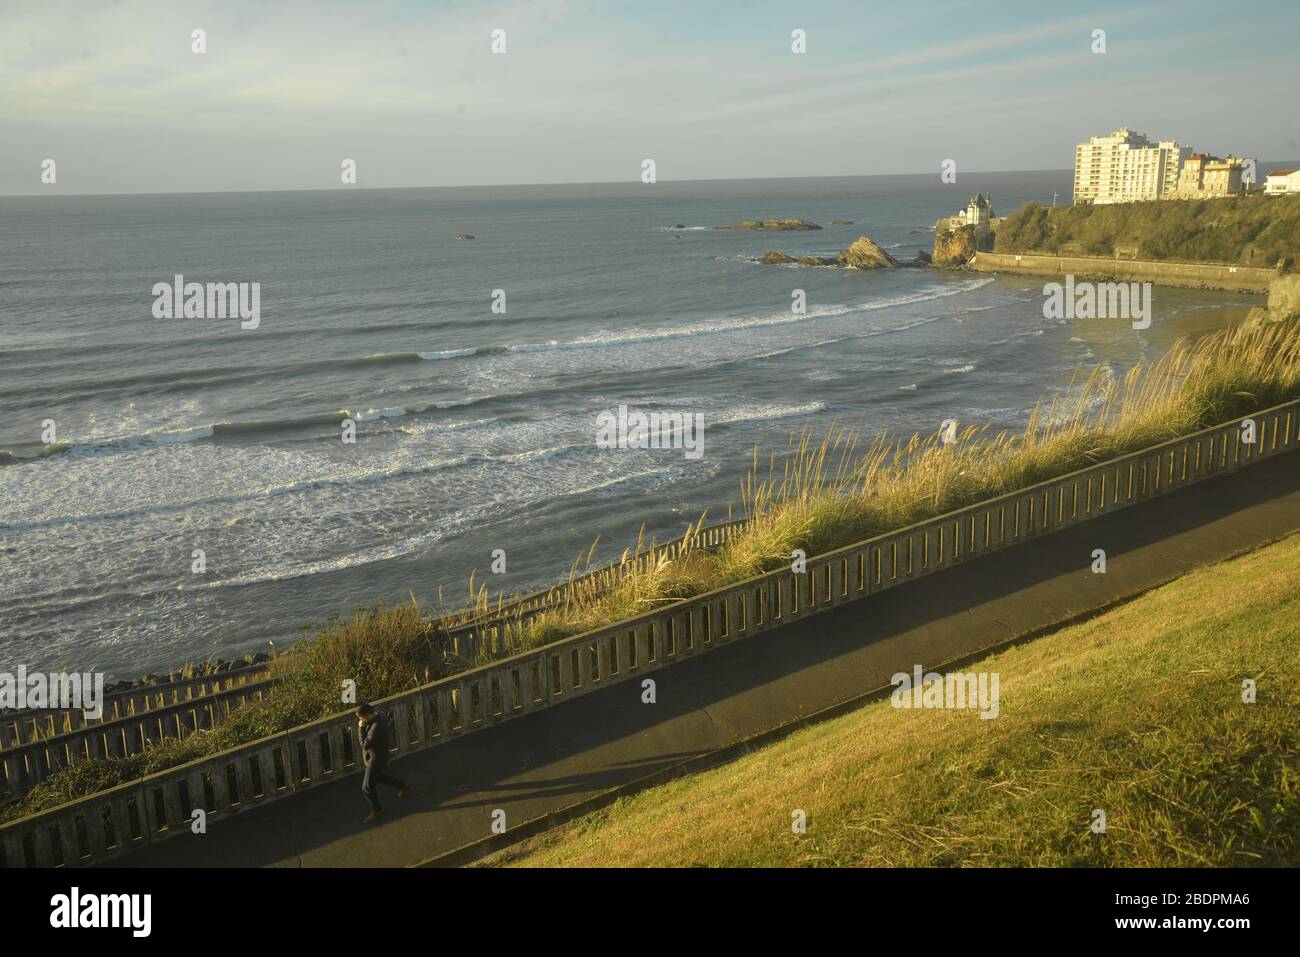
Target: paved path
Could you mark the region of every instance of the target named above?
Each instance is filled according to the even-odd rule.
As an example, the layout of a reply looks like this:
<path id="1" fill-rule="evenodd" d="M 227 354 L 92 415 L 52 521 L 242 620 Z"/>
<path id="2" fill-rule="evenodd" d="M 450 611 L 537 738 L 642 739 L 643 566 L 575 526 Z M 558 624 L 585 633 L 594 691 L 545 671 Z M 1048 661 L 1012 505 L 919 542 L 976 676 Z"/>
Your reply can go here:
<path id="1" fill-rule="evenodd" d="M 407 866 L 488 836 L 492 810 L 504 809 L 511 827 L 885 686 L 893 673 L 954 660 L 1151 587 L 1187 571 L 1300 529 L 1300 454 L 1289 455 L 941 572 L 776 630 L 760 634 L 656 672 L 658 703 L 641 704 L 639 682 L 625 682 L 396 761 L 390 769 L 420 789 L 404 802 L 385 792 L 389 817 L 366 828 L 359 824 L 367 811 L 356 774 L 219 823 L 201 837 L 187 834 L 116 859 L 112 866 Z M 1090 572 L 1092 549 L 1106 549 L 1108 574 Z"/>

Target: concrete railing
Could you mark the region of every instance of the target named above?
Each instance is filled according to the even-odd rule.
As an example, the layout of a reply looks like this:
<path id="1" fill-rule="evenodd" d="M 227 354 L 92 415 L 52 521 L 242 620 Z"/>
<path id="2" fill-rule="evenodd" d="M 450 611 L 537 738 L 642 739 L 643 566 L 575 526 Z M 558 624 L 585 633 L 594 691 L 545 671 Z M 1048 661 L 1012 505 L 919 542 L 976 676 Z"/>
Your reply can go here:
<path id="1" fill-rule="evenodd" d="M 266 698 L 275 682 L 265 678 L 172 704 L 101 722 L 97 721 L 74 730 L 47 737 L 37 737 L 25 743 L 0 751 L 0 796 L 9 801 L 20 797 L 59 770 L 100 758 L 123 758 L 142 753 L 148 747 L 168 738 L 181 739 L 196 731 L 212 729 L 242 705 Z"/>
<path id="2" fill-rule="evenodd" d="M 105 695 L 102 712 L 98 717 L 89 717 L 82 709 L 31 709 L 0 711 L 0 752 L 81 729 L 195 700 L 264 680 L 269 676 L 269 667 L 263 662 L 203 675 L 152 684 L 141 684 Z"/>
<path id="3" fill-rule="evenodd" d="M 1243 443 L 1242 418 L 808 559 L 805 573 L 777 570 L 628 620 L 480 667 L 374 703 L 387 715 L 394 732 L 393 755 L 408 754 L 501 722 L 526 715 L 711 650 L 989 553 L 1010 547 L 1295 449 L 1300 442 L 1300 402 L 1295 401 L 1254 414 L 1256 442 Z M 312 723 L 0 826 L 0 851 L 4 866 L 64 866 L 93 863 L 188 831 L 193 810 L 203 808 L 210 823 L 356 771 L 355 719 L 347 714 Z"/>

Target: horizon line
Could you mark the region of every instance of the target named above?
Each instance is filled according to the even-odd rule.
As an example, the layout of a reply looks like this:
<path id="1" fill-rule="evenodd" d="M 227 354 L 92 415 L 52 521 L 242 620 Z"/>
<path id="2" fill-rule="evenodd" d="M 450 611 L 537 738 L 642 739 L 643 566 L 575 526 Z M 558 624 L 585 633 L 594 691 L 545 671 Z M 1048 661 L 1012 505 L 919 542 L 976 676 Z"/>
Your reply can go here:
<path id="1" fill-rule="evenodd" d="M 626 185 L 633 186 L 640 184 L 638 179 L 519 183 L 495 183 L 444 185 L 419 185 L 371 187 L 353 184 L 324 187 L 311 187 L 174 191 L 86 192 L 39 191 L 30 193 L 0 193 L 0 199 L 17 198 L 29 198 L 41 195 L 77 197 L 212 195 L 245 194 L 249 193 L 386 191 L 444 189 L 448 190 L 473 189 L 516 189 L 525 188 Z M 661 180 L 649 185 L 676 185 L 693 183 L 740 182 L 756 182 L 776 180 L 816 180 L 903 177 L 938 175 L 932 172 L 911 172 L 907 173 L 863 173 L 798 176 L 703 177 L 694 179 Z M 997 173 L 1020 173 L 1073 172 L 1070 167 L 1055 168 L 994 170 L 969 170 L 959 174 L 964 176 Z"/>
<path id="2" fill-rule="evenodd" d="M 72 192 L 40 190 L 28 193 L 0 193 L 0 199 L 23 199 L 41 196 L 82 197 L 157 196 L 194 196 L 287 193 L 371 191 L 511 189 L 593 186 L 637 185 L 639 181 L 622 179 L 554 182 L 384 186 L 372 187 L 359 184 L 342 184 L 326 187 L 252 188 L 176 191 Z M 932 172 L 827 174 L 791 176 L 706 177 L 660 181 L 650 185 L 678 185 L 704 183 L 887 178 L 937 175 Z M 1073 173 L 1073 167 L 1051 168 L 966 170 L 960 176 L 1023 173 Z M 1300 165 L 1300 159 L 1283 160 L 1257 160 L 1261 167 Z"/>

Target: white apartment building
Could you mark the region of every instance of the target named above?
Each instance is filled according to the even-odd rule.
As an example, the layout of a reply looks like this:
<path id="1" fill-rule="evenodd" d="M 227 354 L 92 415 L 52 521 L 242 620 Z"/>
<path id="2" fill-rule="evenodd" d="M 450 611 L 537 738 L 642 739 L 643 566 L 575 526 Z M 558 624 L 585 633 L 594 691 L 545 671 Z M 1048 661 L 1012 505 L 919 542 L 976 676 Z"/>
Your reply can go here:
<path id="1" fill-rule="evenodd" d="M 1152 144 L 1144 135 L 1122 128 L 1109 135 L 1092 137 L 1089 142 L 1076 146 L 1076 153 L 1073 202 L 1077 204 L 1104 204 L 1158 199 L 1173 192 L 1177 187 L 1180 169 L 1187 149 L 1170 140 Z"/>

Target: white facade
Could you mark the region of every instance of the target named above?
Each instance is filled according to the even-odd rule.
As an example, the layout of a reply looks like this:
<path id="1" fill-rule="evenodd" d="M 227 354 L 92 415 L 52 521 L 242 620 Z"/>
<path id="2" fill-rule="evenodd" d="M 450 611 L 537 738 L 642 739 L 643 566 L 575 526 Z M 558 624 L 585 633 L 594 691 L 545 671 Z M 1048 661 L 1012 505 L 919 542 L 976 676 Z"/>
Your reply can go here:
<path id="1" fill-rule="evenodd" d="M 1172 140 L 1152 144 L 1144 135 L 1123 128 L 1109 135 L 1092 137 L 1089 142 L 1076 146 L 1074 189 L 1074 204 L 1101 204 L 1159 199 L 1175 190 L 1184 155 L 1187 151 Z"/>
<path id="2" fill-rule="evenodd" d="M 1293 170 L 1277 170 L 1267 175 L 1265 186 L 1265 193 L 1272 195 L 1288 193 L 1300 193 L 1300 169 Z"/>
<path id="3" fill-rule="evenodd" d="M 990 234 L 996 219 L 991 203 L 991 194 L 976 193 L 968 202 L 966 207 L 953 216 L 941 218 L 936 224 L 936 231 L 956 230 L 968 225 L 974 227 L 977 237 L 985 240 Z"/>
<path id="4" fill-rule="evenodd" d="M 968 201 L 968 206 L 957 215 L 961 225 L 974 225 L 979 231 L 987 231 L 992 216 L 991 197 L 983 194 L 977 194 Z"/>

